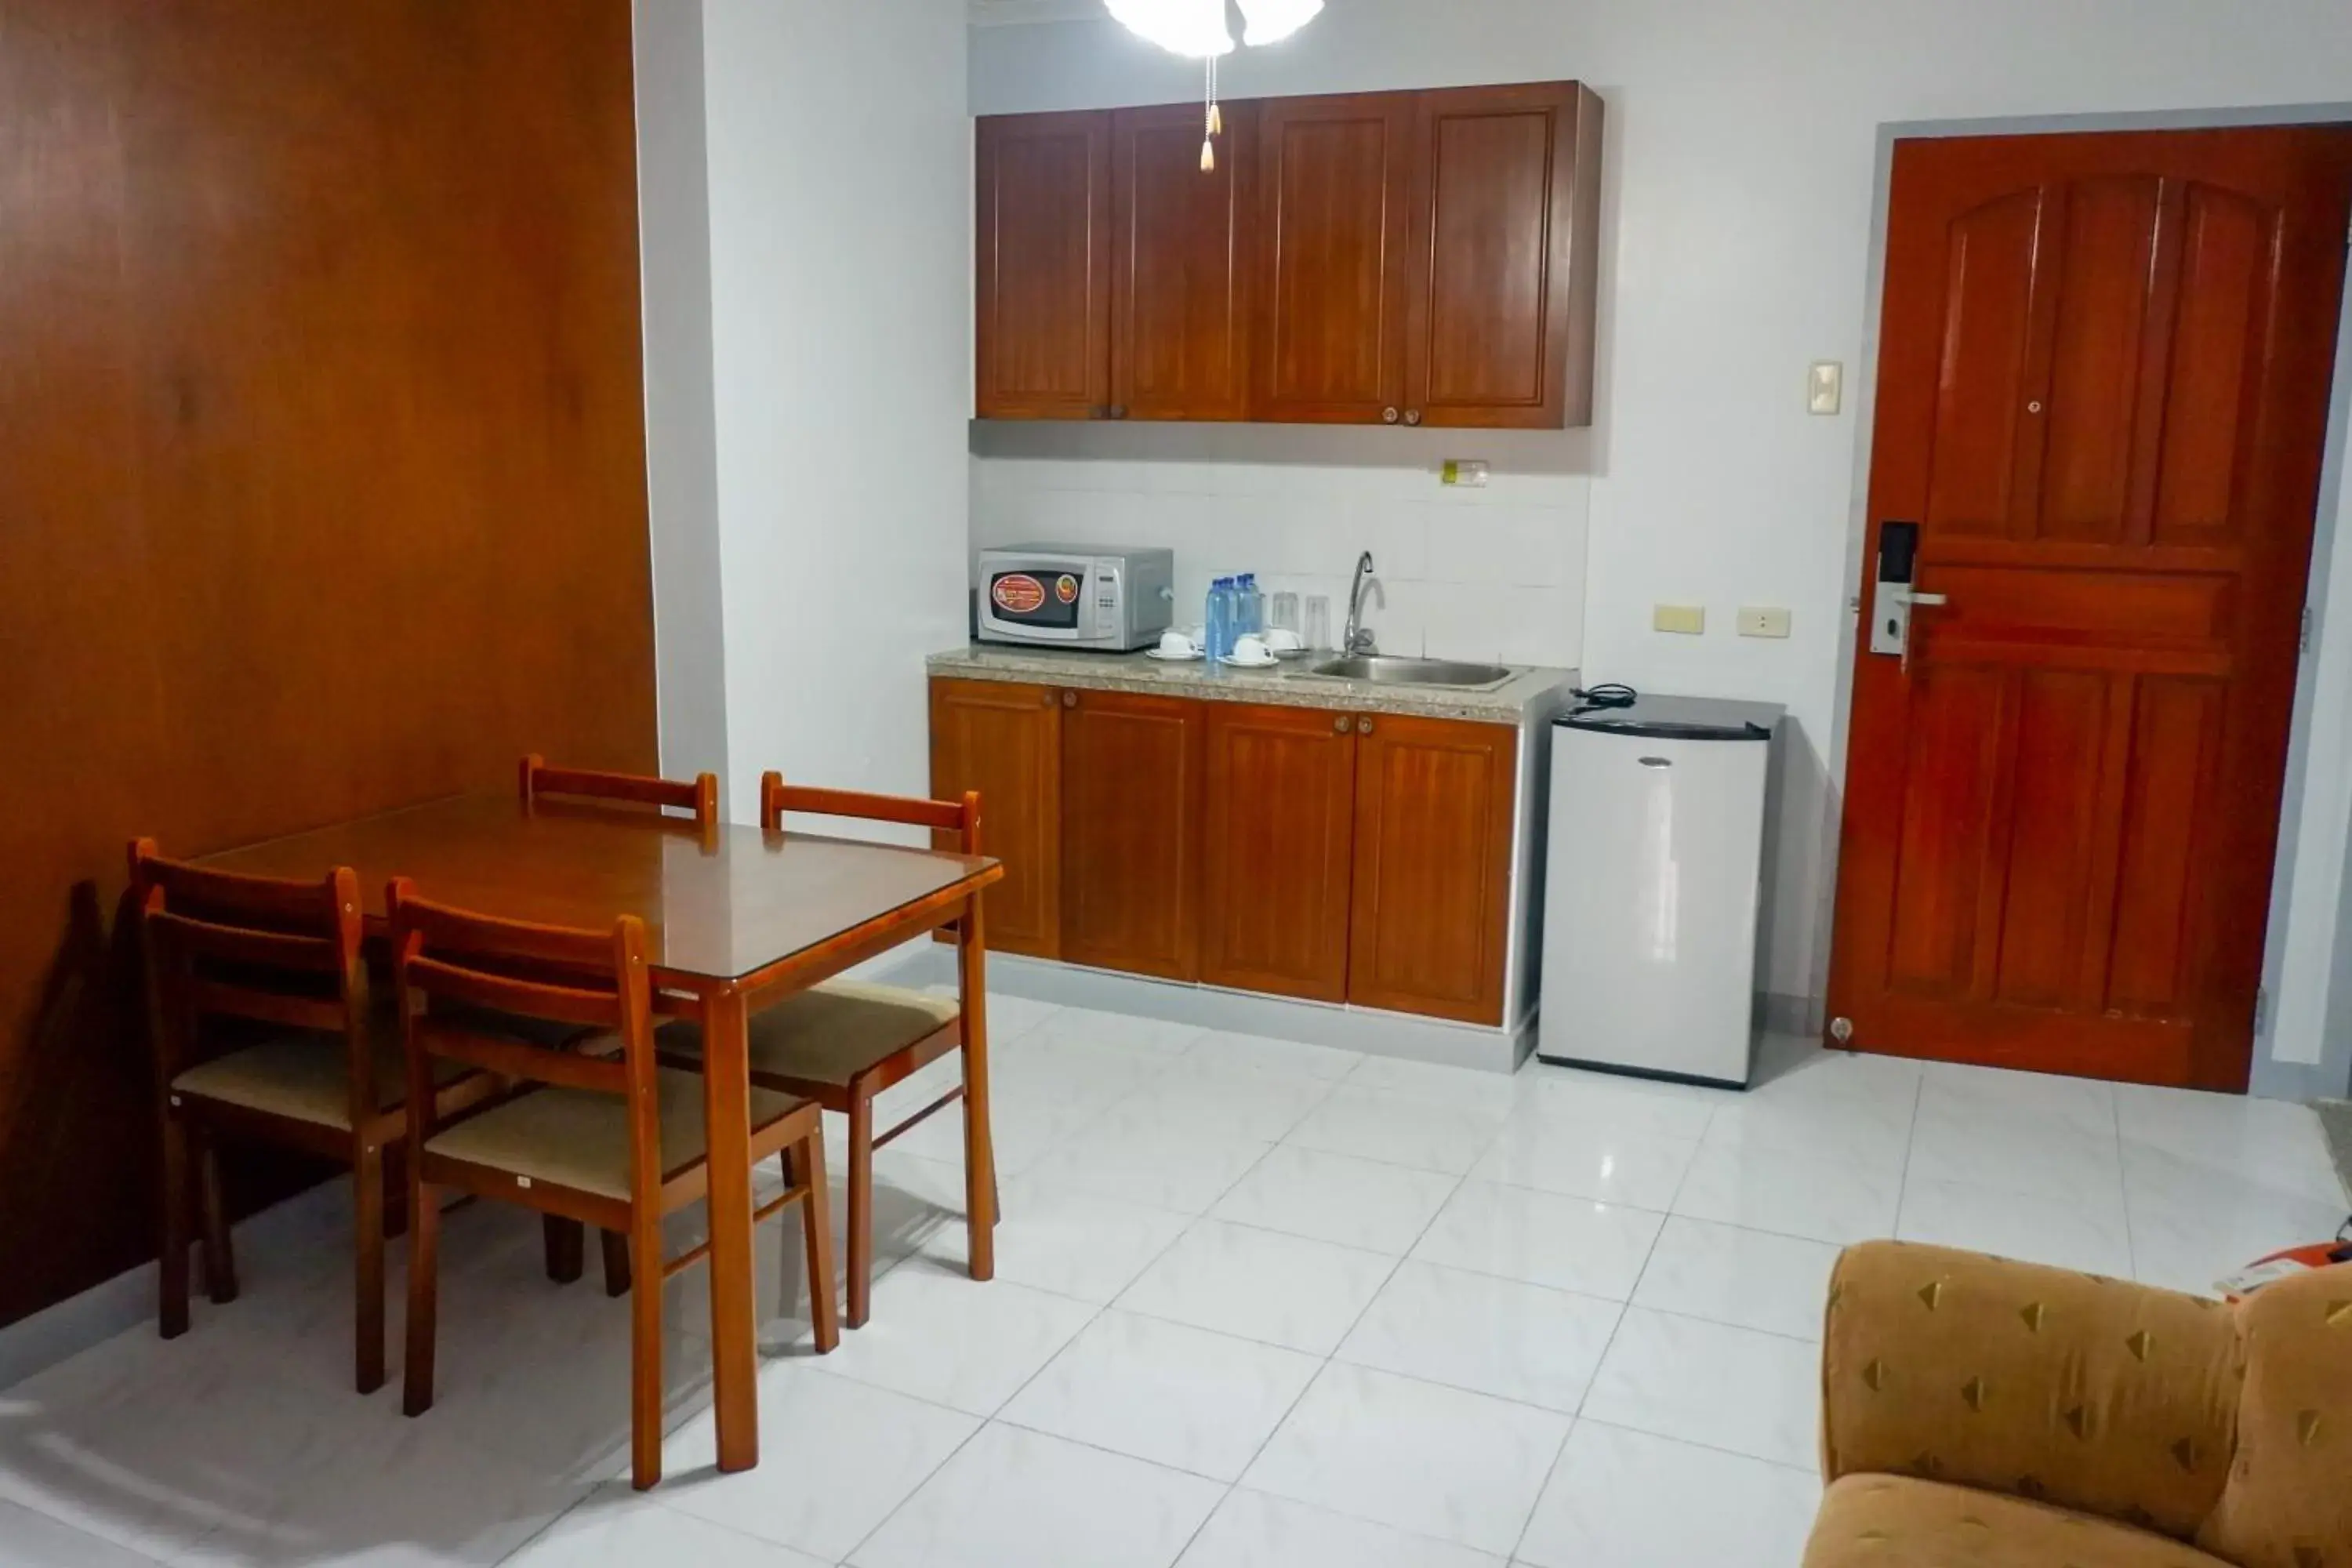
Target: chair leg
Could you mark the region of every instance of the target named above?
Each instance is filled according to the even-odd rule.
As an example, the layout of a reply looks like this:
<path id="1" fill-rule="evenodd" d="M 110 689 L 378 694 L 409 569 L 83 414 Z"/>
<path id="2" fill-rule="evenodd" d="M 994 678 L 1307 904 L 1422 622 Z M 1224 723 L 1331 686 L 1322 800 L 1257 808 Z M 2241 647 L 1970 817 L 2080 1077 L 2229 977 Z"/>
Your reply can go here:
<path id="1" fill-rule="evenodd" d="M 191 1155 L 187 1128 L 180 1117 L 167 1107 L 163 1117 L 161 1165 L 160 1332 L 167 1340 L 186 1333 L 190 1324 L 190 1283 L 189 1163 Z"/>
<path id="2" fill-rule="evenodd" d="M 808 1136 L 798 1144 L 792 1159 L 806 1173 L 802 1207 L 814 1336 L 818 1353 L 831 1352 L 838 1344 L 841 1326 L 835 1305 L 834 1253 L 830 1216 L 829 1193 L 820 1119 Z M 853 1270 L 850 1289 L 856 1290 L 859 1276 Z"/>
<path id="3" fill-rule="evenodd" d="M 542 1216 L 545 1270 L 549 1279 L 559 1284 L 571 1284 L 581 1279 L 584 1271 L 584 1227 L 581 1222 L 548 1214 Z"/>
<path id="4" fill-rule="evenodd" d="M 854 1091 L 848 1112 L 847 1279 L 847 1327 L 863 1328 L 870 1315 L 873 1212 L 873 1103 L 869 1095 Z M 823 1191 L 824 1173 L 820 1152 L 810 1178 L 813 1193 Z"/>
<path id="5" fill-rule="evenodd" d="M 353 1171 L 356 1261 L 355 1282 L 355 1385 L 361 1395 L 372 1394 L 385 1382 L 385 1261 L 383 1157 L 380 1147 L 363 1146 L 355 1151 Z"/>
<path id="6" fill-rule="evenodd" d="M 205 1280 L 208 1297 L 216 1304 L 232 1303 L 239 1294 L 230 1230 L 226 1218 L 215 1141 L 200 1128 L 192 1134 L 197 1162 Z"/>
<path id="7" fill-rule="evenodd" d="M 632 1286 L 632 1270 L 628 1237 L 620 1233 L 600 1229 L 599 1234 L 606 1295 L 616 1299 L 628 1293 Z"/>
<path id="8" fill-rule="evenodd" d="M 439 1226 L 438 1197 L 435 1188 L 412 1178 L 410 1192 L 411 1236 L 403 1413 L 411 1417 L 422 1415 L 433 1404 L 437 1309 L 437 1248 Z"/>
<path id="9" fill-rule="evenodd" d="M 984 1082 L 975 1083 L 971 1058 L 967 1048 L 964 1064 L 966 1088 L 962 1108 L 964 1116 L 969 1275 L 975 1280 L 992 1280 L 994 1274 L 993 1236 L 998 1210 L 996 1172 L 988 1110 L 988 1098 Z"/>
<path id="10" fill-rule="evenodd" d="M 663 1413 L 663 1353 L 661 1320 L 664 1291 L 660 1287 L 662 1244 L 659 1216 L 644 1205 L 634 1216 L 630 1242 L 635 1269 L 645 1284 L 632 1292 L 632 1473 L 635 1490 L 649 1490 L 659 1483 L 662 1472 Z"/>

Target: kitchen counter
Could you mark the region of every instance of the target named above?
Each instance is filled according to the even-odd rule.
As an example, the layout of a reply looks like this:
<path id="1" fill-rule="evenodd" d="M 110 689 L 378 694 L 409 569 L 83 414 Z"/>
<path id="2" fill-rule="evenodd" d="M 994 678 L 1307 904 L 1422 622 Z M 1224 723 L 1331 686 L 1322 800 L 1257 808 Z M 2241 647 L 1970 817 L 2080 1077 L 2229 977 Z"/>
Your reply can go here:
<path id="1" fill-rule="evenodd" d="M 1512 678 L 1491 689 L 1385 684 L 1303 673 L 1312 665 L 1337 655 L 1310 656 L 1265 671 L 1209 666 L 1205 662 L 1161 663 L 1140 653 L 1122 655 L 975 644 L 933 656 L 926 662 L 929 674 L 956 679 L 1054 684 L 1074 688 L 1317 709 L 1346 708 L 1352 710 L 1516 724 L 1535 710 L 1555 705 L 1555 694 L 1580 679 L 1575 669 L 1511 666 Z"/>

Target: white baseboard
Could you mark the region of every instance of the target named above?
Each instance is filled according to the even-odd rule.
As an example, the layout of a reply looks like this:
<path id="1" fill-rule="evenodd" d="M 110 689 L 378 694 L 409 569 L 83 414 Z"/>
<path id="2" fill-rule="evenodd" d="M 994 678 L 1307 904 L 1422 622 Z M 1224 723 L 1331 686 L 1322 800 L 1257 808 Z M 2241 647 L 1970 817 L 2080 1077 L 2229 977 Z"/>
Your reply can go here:
<path id="1" fill-rule="evenodd" d="M 993 952 L 986 959 L 989 989 L 1054 1005 L 1089 1007 L 1236 1033 L 1258 1035 L 1507 1075 L 1533 1051 L 1537 1022 L 1532 1013 L 1514 1027 L 1485 1027 L 1378 1010 L 1329 1005 L 1160 980 Z M 952 949 L 935 946 L 904 954 L 879 977 L 890 984 L 924 986 L 955 980 Z"/>

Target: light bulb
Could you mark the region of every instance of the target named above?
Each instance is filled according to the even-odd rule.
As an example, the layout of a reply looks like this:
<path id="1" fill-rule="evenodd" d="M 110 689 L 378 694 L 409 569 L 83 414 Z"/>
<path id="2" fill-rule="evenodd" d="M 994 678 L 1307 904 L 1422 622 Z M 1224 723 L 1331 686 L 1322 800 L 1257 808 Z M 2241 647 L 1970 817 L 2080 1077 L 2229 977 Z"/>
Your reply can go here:
<path id="1" fill-rule="evenodd" d="M 1111 16 L 1145 40 L 1186 58 L 1205 58 L 1229 54 L 1236 46 L 1227 28 L 1224 0 L 1105 0 Z"/>

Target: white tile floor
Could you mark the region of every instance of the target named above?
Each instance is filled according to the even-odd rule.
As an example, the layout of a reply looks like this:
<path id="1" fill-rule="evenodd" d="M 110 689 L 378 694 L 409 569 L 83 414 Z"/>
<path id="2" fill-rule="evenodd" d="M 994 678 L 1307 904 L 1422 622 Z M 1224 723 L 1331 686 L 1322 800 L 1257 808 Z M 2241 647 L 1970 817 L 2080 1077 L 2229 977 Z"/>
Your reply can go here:
<path id="1" fill-rule="evenodd" d="M 1532 1068 L 1511 1080 L 1005 999 L 997 1002 L 997 1121 L 1006 1157 L 997 1282 L 965 1279 L 954 1123 L 942 1117 L 880 1157 L 886 1257 L 870 1324 L 822 1360 L 807 1353 L 792 1244 L 763 1229 L 762 1467 L 738 1478 L 713 1473 L 699 1274 L 673 1282 L 669 1480 L 649 1498 L 625 1487 L 626 1311 L 594 1288 L 545 1283 L 530 1216 L 480 1206 L 450 1216 L 439 1405 L 420 1422 L 400 1416 L 397 1386 L 362 1401 L 346 1388 L 348 1289 L 331 1213 L 309 1246 L 245 1256 L 246 1296 L 170 1345 L 135 1331 L 0 1394 L 0 1568 L 138 1568 L 142 1563 L 611 1565 L 1108 1568 L 1586 1568 L 1794 1563 L 1815 1506 L 1816 1340 L 1824 1282 L 1841 1243 L 1893 1233 L 2190 1288 L 2273 1247 L 2333 1233 L 2346 1207 L 2312 1116 L 2301 1108 L 1773 1047 L 1774 1077 L 1745 1098 Z M 909 1109 L 936 1091 L 921 1079 L 893 1092 Z"/>

